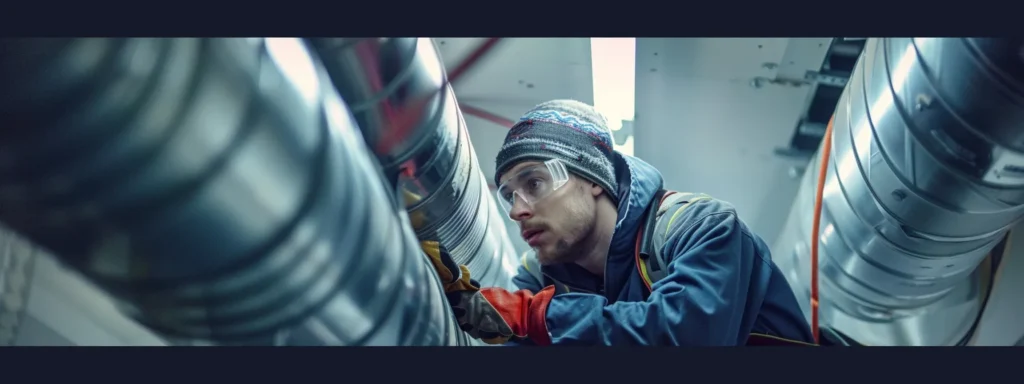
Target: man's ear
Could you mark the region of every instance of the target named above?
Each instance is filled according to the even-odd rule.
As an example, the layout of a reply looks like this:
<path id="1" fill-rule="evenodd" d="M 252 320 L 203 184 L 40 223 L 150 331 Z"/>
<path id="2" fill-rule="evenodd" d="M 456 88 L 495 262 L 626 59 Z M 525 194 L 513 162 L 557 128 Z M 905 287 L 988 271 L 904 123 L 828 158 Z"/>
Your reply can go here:
<path id="1" fill-rule="evenodd" d="M 593 197 L 597 197 L 599 196 L 604 192 L 602 187 L 595 183 L 591 182 L 590 181 L 591 186 L 590 187 L 590 191 Z"/>

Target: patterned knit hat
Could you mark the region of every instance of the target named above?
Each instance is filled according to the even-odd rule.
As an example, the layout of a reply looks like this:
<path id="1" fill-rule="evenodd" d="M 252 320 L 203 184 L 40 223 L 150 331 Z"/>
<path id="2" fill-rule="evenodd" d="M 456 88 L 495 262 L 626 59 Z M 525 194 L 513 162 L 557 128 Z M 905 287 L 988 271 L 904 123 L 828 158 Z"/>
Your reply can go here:
<path id="1" fill-rule="evenodd" d="M 529 160 L 542 161 L 553 159 L 560 159 L 569 171 L 602 187 L 613 202 L 617 202 L 617 186 L 613 162 L 613 143 L 606 119 L 591 106 L 581 102 L 572 100 L 553 100 L 538 105 L 521 117 L 519 122 L 508 132 L 496 158 L 495 184 L 500 184 L 500 176 L 518 163 Z"/>

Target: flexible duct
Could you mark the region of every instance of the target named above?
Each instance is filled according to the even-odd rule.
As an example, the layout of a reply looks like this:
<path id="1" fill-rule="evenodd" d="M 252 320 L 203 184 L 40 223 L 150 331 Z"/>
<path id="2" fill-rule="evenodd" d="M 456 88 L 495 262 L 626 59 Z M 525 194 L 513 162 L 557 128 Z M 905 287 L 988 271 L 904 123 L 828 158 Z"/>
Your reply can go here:
<path id="1" fill-rule="evenodd" d="M 828 160 L 819 231 L 820 314 L 823 324 L 859 343 L 869 345 L 957 345 L 968 337 L 988 294 L 981 282 L 987 270 L 978 267 L 1024 214 L 1024 128 L 1024 64 L 1018 56 L 1022 41 L 998 39 L 889 38 L 869 40 L 835 111 L 831 155 Z M 787 277 L 807 295 L 810 279 L 809 238 L 811 233 L 817 172 L 806 172 L 784 231 L 774 248 L 777 259 L 787 259 Z M 816 167 L 820 158 L 811 161 Z"/>
<path id="2" fill-rule="evenodd" d="M 0 221 L 37 243 L 119 300 L 124 312 L 174 340 L 223 344 L 319 345 L 462 345 L 468 341 L 455 325 L 437 279 L 422 254 L 396 199 L 392 197 L 346 108 L 300 39 L 3 39 L 0 74 L 5 85 L 0 102 Z"/>
<path id="3" fill-rule="evenodd" d="M 336 38 L 318 38 L 311 41 L 337 88 L 352 111 L 370 148 L 374 149 L 387 174 L 403 194 L 418 237 L 424 240 L 437 240 L 448 249 L 456 262 L 467 265 L 473 277 L 483 285 L 513 288 L 511 280 L 518 265 L 516 253 L 488 188 L 453 91 L 447 83 L 444 68 L 435 45 L 429 38 L 348 39 Z"/>

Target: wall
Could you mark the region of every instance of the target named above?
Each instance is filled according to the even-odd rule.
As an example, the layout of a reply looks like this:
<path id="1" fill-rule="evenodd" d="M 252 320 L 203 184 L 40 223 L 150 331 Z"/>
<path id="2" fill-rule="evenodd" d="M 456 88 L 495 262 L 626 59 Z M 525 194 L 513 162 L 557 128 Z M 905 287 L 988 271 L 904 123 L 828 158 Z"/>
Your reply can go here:
<path id="1" fill-rule="evenodd" d="M 759 88 L 752 87 L 751 81 L 754 77 L 767 75 L 768 70 L 760 66 L 765 62 L 777 62 L 784 54 L 787 39 L 645 39 L 637 41 L 636 86 L 635 153 L 662 171 L 668 189 L 706 193 L 732 203 L 749 226 L 770 244 L 778 234 L 797 190 L 799 170 L 806 162 L 774 156 L 773 149 L 787 145 L 796 123 L 806 105 L 809 88 L 766 84 Z"/>

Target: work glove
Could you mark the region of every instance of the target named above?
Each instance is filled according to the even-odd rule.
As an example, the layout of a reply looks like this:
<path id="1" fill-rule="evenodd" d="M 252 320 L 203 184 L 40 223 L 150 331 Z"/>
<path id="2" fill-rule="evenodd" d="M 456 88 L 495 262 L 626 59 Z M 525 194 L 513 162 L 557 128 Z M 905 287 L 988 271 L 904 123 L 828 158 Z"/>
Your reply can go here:
<path id="1" fill-rule="evenodd" d="M 511 292 L 502 288 L 493 287 L 481 288 L 478 283 L 470 278 L 470 272 L 466 266 L 456 264 L 445 249 L 435 241 L 423 241 L 421 245 L 441 279 L 450 305 L 455 315 L 460 328 L 471 336 L 488 344 L 503 344 L 511 340 L 529 339 L 538 345 L 550 345 L 551 340 L 547 330 L 545 318 L 548 305 L 555 292 L 552 285 L 534 294 L 526 290 Z"/>
<path id="2" fill-rule="evenodd" d="M 479 290 L 479 284 L 475 281 L 471 279 L 469 269 L 464 265 L 458 265 L 451 257 L 447 250 L 440 246 L 439 242 L 435 241 L 421 241 L 420 246 L 427 255 L 440 279 L 443 285 L 446 294 L 457 292 L 475 292 Z"/>

